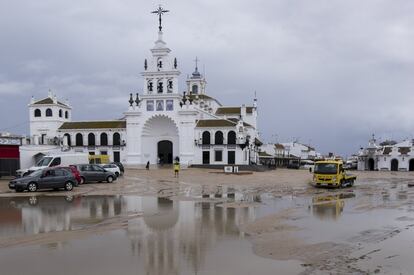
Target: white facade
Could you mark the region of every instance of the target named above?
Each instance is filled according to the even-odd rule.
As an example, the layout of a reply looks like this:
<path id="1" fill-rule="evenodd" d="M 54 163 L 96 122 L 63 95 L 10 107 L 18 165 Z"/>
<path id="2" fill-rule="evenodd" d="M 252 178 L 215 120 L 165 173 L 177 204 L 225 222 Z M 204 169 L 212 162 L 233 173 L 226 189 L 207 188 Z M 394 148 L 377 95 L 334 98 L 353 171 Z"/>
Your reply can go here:
<path id="1" fill-rule="evenodd" d="M 142 94 L 130 94 L 129 105 L 122 120 L 71 122 L 71 108 L 67 103 L 61 104 L 54 95 L 49 94 L 48 98 L 38 101 L 33 100 L 29 106 L 30 118 L 30 134 L 36 141 L 21 150 L 26 151 L 23 169 L 35 155 L 46 150 L 81 152 L 87 152 L 91 154 L 108 154 L 111 161 L 120 161 L 129 166 L 143 166 L 148 163 L 155 164 L 171 163 L 178 157 L 182 165 L 224 165 L 228 164 L 245 165 L 257 162 L 257 155 L 260 144 L 257 128 L 257 103 L 255 99 L 252 106 L 224 107 L 217 100 L 206 94 L 206 80 L 198 71 L 197 64 L 194 72 L 186 79 L 187 91 L 179 94 L 178 79 L 180 75 L 177 59 L 170 55 L 171 51 L 163 40 L 163 34 L 160 30 L 149 60 L 144 60 L 144 70 L 141 74 L 144 82 Z M 35 116 L 35 109 L 40 109 L 43 115 L 47 109 L 52 109 L 53 117 Z M 48 142 L 39 142 L 39 137 L 47 138 Z M 208 132 L 210 136 L 209 140 L 203 137 Z M 114 142 L 115 133 L 118 136 Z M 63 117 L 59 116 L 63 111 Z"/>
<path id="2" fill-rule="evenodd" d="M 294 142 L 282 143 L 287 156 L 293 156 L 302 159 L 309 159 L 311 160 L 320 157 L 320 154 L 316 152 L 316 151 L 313 147 L 296 142 L 292 141 Z"/>
<path id="3" fill-rule="evenodd" d="M 374 171 L 378 170 L 381 171 L 414 171 L 414 145 L 412 140 L 406 140 L 402 142 L 391 145 L 383 144 L 377 146 L 375 137 L 373 136 L 369 143 L 367 147 L 361 149 L 358 155 L 358 170 L 365 171 L 363 170 Z"/>

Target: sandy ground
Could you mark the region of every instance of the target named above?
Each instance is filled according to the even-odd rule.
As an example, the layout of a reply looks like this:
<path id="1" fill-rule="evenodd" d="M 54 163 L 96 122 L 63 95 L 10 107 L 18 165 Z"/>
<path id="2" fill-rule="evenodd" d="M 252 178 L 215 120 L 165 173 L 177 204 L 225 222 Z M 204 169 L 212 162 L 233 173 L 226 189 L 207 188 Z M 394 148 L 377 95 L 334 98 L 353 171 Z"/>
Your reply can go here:
<path id="1" fill-rule="evenodd" d="M 199 169 L 186 169 L 181 171 L 179 177 L 175 178 L 171 169 L 154 169 L 149 171 L 128 169 L 123 177 L 111 184 L 103 183 L 86 184 L 75 188 L 72 192 L 58 191 L 49 191 L 16 193 L 8 189 L 6 180 L 0 180 L 0 197 L 81 195 L 85 196 L 94 195 L 112 195 L 116 194 L 167 197 L 178 199 L 218 200 L 218 207 L 253 207 L 261 203 L 256 201 L 226 202 L 221 195 L 237 192 L 241 192 L 245 194 L 269 194 L 275 197 L 289 196 L 296 197 L 311 197 L 317 195 L 322 195 L 336 196 L 342 200 L 356 192 L 362 195 L 354 207 L 354 211 L 367 212 L 377 208 L 397 209 L 406 204 L 411 204 L 410 198 L 414 196 L 414 191 L 401 190 L 397 195 L 407 197 L 400 202 L 383 205 L 374 203 L 370 198 L 376 195 L 386 199 L 391 189 L 398 185 L 407 187 L 410 183 L 414 183 L 414 173 L 402 172 L 362 172 L 358 171 L 350 172 L 358 177 L 355 186 L 350 189 L 337 189 L 333 190 L 314 188 L 310 183 L 313 175 L 306 170 L 297 170 L 279 169 L 272 171 L 240 175 L 224 174 L 220 171 Z M 356 248 L 342 243 L 330 241 L 309 243 L 294 234 L 302 229 L 290 223 L 293 219 L 300 219 L 294 207 L 260 218 L 249 224 L 243 224 L 240 229 L 252 240 L 254 253 L 260 256 L 280 260 L 297 260 L 302 262 L 308 273 L 321 274 L 364 274 L 371 273 L 359 268 L 357 262 L 365 259 L 370 252 L 357 258 L 353 258 L 349 256 Z M 79 235 L 95 233 L 93 229 L 89 232 L 54 233 L 49 236 L 25 237 L 21 239 L 8 240 L 4 243 L 0 243 L 0 247 L 6 247 L 25 244 L 46 243 L 51 240 L 74 238 Z M 391 229 L 373 237 L 366 231 L 355 237 L 357 244 L 368 242 L 373 238 L 386 240 L 401 232 L 401 229 Z M 130 217 L 121 217 L 113 223 L 108 222 L 106 230 L 113 230 Z M 412 222 L 412 218 L 401 216 L 399 220 Z M 375 273 L 382 271 L 375 269 Z"/>

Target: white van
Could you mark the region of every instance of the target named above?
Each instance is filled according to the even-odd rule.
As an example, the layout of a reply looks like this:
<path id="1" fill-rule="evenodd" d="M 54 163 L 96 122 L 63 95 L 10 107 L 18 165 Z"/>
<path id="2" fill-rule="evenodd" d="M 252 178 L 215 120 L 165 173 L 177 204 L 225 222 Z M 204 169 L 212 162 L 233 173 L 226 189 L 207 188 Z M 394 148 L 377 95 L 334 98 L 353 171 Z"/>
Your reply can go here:
<path id="1" fill-rule="evenodd" d="M 39 160 L 37 164 L 27 169 L 21 169 L 16 171 L 18 176 L 24 176 L 29 174 L 35 171 L 43 169 L 49 167 L 62 166 L 66 166 L 80 164 L 85 164 L 89 163 L 88 154 L 78 153 L 74 154 L 64 154 L 48 155 Z"/>

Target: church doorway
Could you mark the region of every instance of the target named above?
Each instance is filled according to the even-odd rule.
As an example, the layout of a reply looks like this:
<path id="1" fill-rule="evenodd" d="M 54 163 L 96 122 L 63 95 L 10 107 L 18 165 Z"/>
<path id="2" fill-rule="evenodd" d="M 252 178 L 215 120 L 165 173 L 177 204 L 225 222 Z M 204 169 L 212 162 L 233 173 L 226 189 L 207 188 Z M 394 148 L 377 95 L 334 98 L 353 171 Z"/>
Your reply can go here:
<path id="1" fill-rule="evenodd" d="M 397 159 L 393 159 L 391 162 L 391 171 L 398 171 L 398 164 L 399 166 L 398 161 Z"/>
<path id="2" fill-rule="evenodd" d="M 368 170 L 370 171 L 374 171 L 375 167 L 375 163 L 374 159 L 370 158 L 368 161 Z"/>
<path id="3" fill-rule="evenodd" d="M 171 141 L 165 140 L 163 140 L 158 142 L 158 153 L 159 163 L 162 164 L 172 164 L 173 162 L 173 144 Z"/>
<path id="4" fill-rule="evenodd" d="M 409 171 L 414 171 L 414 159 L 411 159 L 409 163 Z"/>
<path id="5" fill-rule="evenodd" d="M 203 164 L 210 164 L 210 152 L 208 151 L 203 151 L 202 155 L 203 159 Z"/>

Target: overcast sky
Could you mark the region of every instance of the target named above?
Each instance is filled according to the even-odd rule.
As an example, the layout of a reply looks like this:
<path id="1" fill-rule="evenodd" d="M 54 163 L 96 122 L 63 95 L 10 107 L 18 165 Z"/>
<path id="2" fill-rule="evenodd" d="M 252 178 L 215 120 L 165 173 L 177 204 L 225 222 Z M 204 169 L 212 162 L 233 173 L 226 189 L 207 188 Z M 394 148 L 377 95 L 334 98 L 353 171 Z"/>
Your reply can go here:
<path id="1" fill-rule="evenodd" d="M 259 127 L 263 141 L 285 142 L 295 138 L 304 143 L 310 143 L 323 153 L 332 152 L 348 155 L 363 147 L 373 132 L 382 140 L 389 138 L 400 140 L 414 137 L 414 0 L 289 0 L 255 1 L 217 0 L 165 1 L 160 4 L 172 11 L 164 17 L 164 39 L 178 60 L 181 72 L 180 91 L 184 90 L 185 77 L 193 71 L 195 55 L 201 60 L 200 69 L 204 65 L 208 83 L 207 93 L 227 105 L 251 104 L 256 90 L 259 102 Z M 143 85 L 140 73 L 143 69 L 143 60 L 150 56 L 150 49 L 157 37 L 157 17 L 149 13 L 161 2 L 138 0 L 40 0 L 1 0 L 0 5 L 0 130 L 21 134 L 28 134 L 28 115 L 27 106 L 32 95 L 39 99 L 46 97 L 49 88 L 61 98 L 67 98 L 73 107 L 73 120 L 120 118 L 127 108 L 129 93 L 141 91 Z"/>

